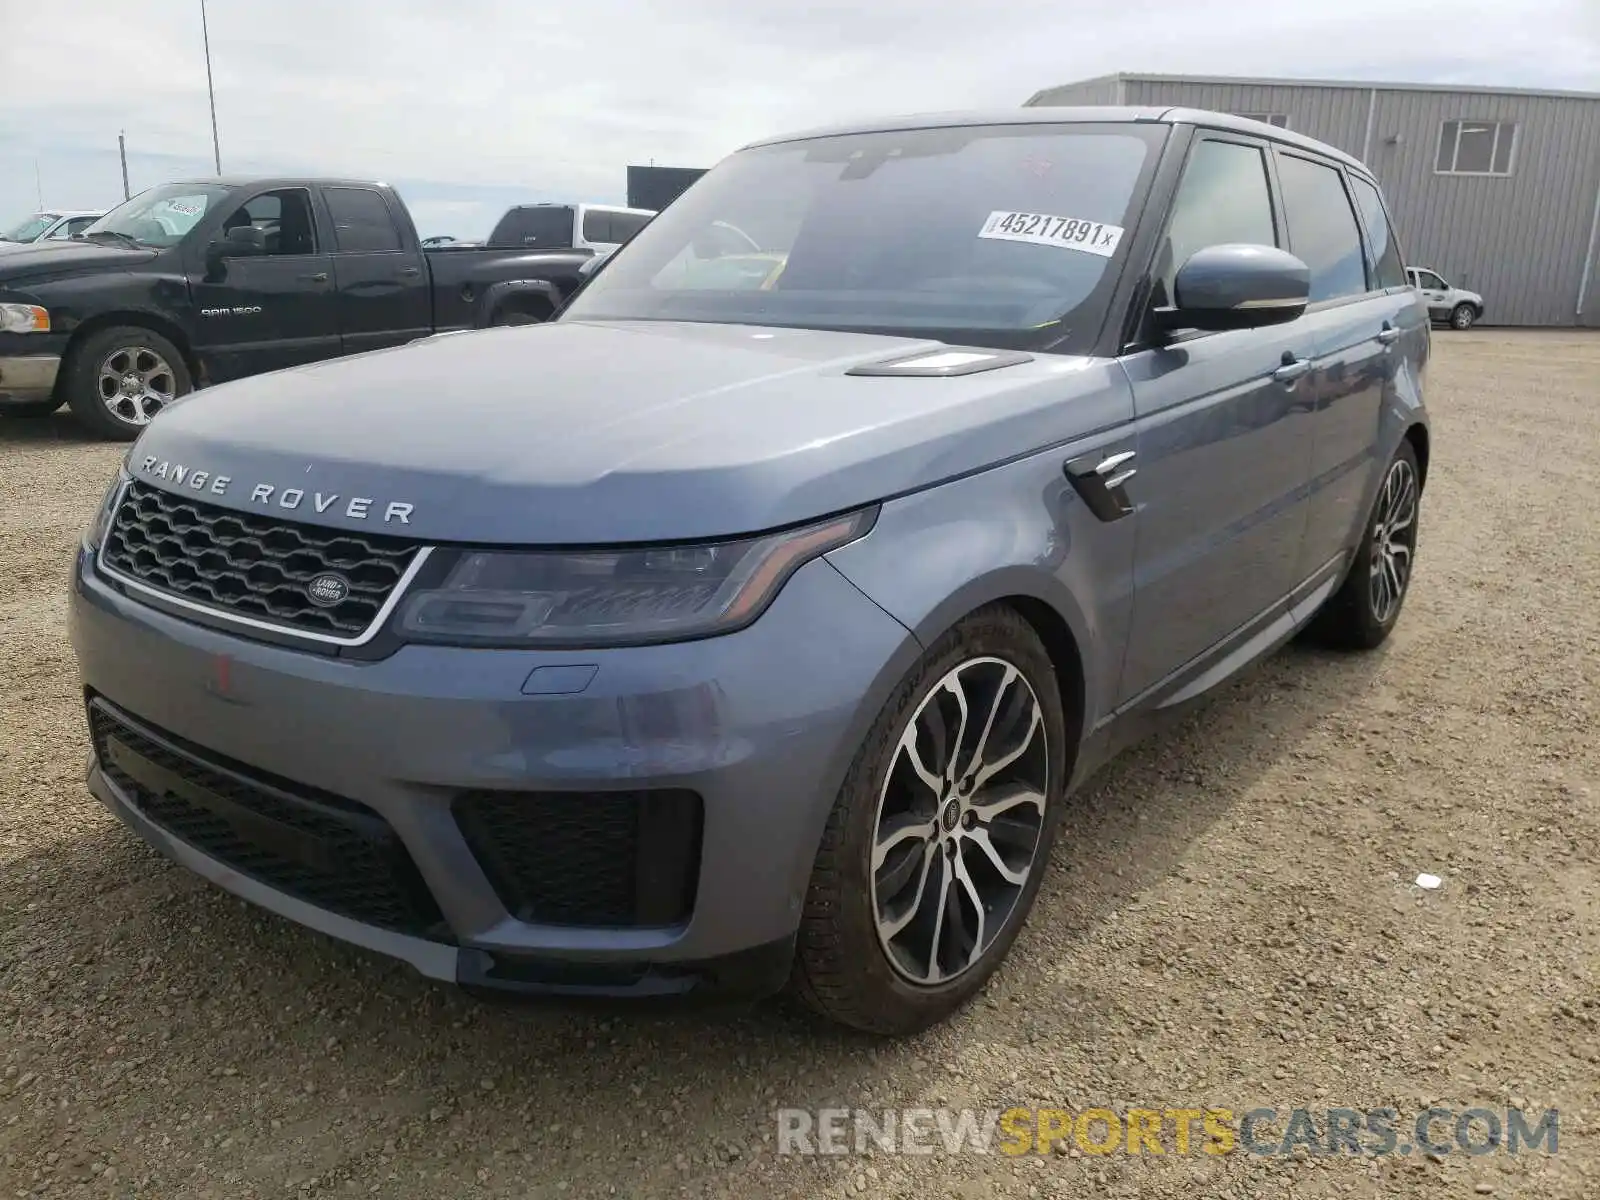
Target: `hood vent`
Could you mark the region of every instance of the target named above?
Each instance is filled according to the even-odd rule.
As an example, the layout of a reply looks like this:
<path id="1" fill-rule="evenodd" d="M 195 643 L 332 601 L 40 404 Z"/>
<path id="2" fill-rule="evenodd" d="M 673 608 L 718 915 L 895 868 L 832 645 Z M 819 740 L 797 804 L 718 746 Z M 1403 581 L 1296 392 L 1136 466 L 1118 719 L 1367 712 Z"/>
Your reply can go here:
<path id="1" fill-rule="evenodd" d="M 845 373 L 851 376 L 943 377 L 968 375 L 1031 361 L 1033 356 L 1022 352 L 993 350 L 937 349 L 854 367 Z"/>

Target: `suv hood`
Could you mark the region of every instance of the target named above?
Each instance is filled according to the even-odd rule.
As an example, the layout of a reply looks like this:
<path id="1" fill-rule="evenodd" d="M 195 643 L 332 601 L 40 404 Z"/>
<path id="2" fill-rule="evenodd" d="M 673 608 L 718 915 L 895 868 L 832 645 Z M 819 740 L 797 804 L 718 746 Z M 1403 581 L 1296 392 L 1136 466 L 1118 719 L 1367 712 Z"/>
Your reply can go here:
<path id="1" fill-rule="evenodd" d="M 849 376 L 852 367 L 942 348 L 942 343 L 866 334 L 684 323 L 561 321 L 539 326 L 438 335 L 406 346 L 263 375 L 192 394 L 160 415 L 129 452 L 128 471 L 160 487 L 191 489 L 211 502 L 295 520 L 450 542 L 545 545 L 711 538 L 753 532 L 839 512 L 972 471 L 1132 416 L 1125 381 L 1112 361 L 1050 355 L 960 377 Z"/>
<path id="2" fill-rule="evenodd" d="M 69 240 L 55 240 L 46 242 L 26 243 L 0 242 L 0 285 L 46 277 L 101 270 L 114 270 L 149 261 L 157 252 L 152 249 L 135 249 L 121 245 Z"/>

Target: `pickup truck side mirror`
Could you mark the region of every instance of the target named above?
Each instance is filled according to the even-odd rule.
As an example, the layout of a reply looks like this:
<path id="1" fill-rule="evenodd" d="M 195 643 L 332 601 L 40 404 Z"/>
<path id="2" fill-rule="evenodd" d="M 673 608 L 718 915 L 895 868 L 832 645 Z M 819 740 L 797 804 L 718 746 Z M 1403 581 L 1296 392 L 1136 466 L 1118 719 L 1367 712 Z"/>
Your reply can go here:
<path id="1" fill-rule="evenodd" d="M 206 250 L 206 264 L 208 273 L 213 279 L 220 278 L 225 272 L 224 263 L 226 259 L 263 255 L 266 250 L 266 232 L 252 225 L 243 225 L 230 228 L 223 237 L 211 241 Z"/>
<path id="2" fill-rule="evenodd" d="M 1303 261 L 1286 251 L 1263 245 L 1233 243 L 1210 246 L 1197 251 L 1180 267 L 1174 281 L 1172 306 L 1155 310 L 1158 320 L 1167 330 L 1188 328 L 1215 331 L 1262 327 L 1290 322 L 1302 315 L 1309 299 L 1309 269 Z"/>

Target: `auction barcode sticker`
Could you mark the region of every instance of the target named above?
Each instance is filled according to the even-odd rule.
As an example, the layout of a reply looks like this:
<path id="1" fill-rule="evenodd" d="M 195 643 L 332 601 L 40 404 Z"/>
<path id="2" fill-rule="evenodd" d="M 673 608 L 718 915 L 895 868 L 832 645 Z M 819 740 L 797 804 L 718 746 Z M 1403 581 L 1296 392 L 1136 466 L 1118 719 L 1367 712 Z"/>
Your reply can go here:
<path id="1" fill-rule="evenodd" d="M 1110 258 L 1115 252 L 1125 229 L 1116 225 L 1084 219 L 1020 212 L 995 211 L 990 214 L 978 233 L 980 238 L 1026 242 L 1081 251 Z"/>

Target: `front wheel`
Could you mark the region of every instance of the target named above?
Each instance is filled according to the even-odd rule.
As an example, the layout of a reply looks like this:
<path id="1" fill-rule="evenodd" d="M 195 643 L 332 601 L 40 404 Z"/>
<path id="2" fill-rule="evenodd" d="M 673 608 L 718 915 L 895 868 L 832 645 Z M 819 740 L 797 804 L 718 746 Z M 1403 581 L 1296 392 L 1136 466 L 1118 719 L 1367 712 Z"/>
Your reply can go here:
<path id="1" fill-rule="evenodd" d="M 1454 308 L 1451 315 L 1450 323 L 1454 329 L 1464 331 L 1469 329 L 1474 325 L 1476 318 L 1476 311 L 1470 304 L 1461 303 Z"/>
<path id="2" fill-rule="evenodd" d="M 935 643 L 892 696 L 857 755 L 828 820 L 809 886 L 798 940 L 794 985 L 802 999 L 819 1014 L 854 1028 L 881 1034 L 912 1033 L 947 1017 L 977 993 L 1007 954 L 1031 909 L 1049 857 L 1068 766 L 1062 704 L 1052 663 L 1031 626 L 1009 607 L 993 606 L 969 616 Z"/>
<path id="3" fill-rule="evenodd" d="M 1384 642 L 1396 624 L 1413 575 L 1417 544 L 1421 480 L 1417 457 L 1409 440 L 1403 440 L 1383 477 L 1362 539 L 1344 583 L 1314 619 L 1309 632 L 1326 644 L 1347 649 L 1371 649 Z"/>
<path id="4" fill-rule="evenodd" d="M 91 334 L 73 350 L 65 367 L 65 389 L 68 403 L 76 418 L 92 432 L 110 440 L 133 441 L 161 410 L 194 387 L 182 354 L 170 341 L 153 331 L 137 327 L 111 327 Z"/>

